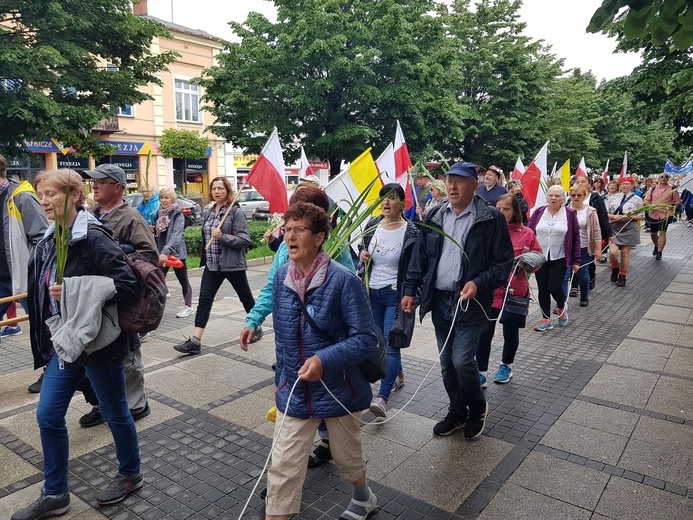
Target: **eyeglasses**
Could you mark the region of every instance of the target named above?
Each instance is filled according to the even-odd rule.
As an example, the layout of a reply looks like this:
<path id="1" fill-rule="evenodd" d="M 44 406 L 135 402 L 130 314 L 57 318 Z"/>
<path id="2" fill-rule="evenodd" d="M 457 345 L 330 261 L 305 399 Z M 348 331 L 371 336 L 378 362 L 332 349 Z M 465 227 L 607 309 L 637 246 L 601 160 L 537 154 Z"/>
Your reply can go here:
<path id="1" fill-rule="evenodd" d="M 94 179 L 90 181 L 90 185 L 93 186 L 94 186 L 115 185 L 120 183 L 112 182 L 108 182 L 100 180 L 96 180 Z"/>
<path id="2" fill-rule="evenodd" d="M 583 198 L 586 196 L 582 194 L 570 194 L 570 197 L 573 198 Z"/>
<path id="3" fill-rule="evenodd" d="M 287 235 L 292 232 L 298 235 L 302 235 L 307 232 L 314 232 L 309 228 L 299 226 L 295 227 L 286 227 L 286 226 L 282 228 L 283 235 Z"/>

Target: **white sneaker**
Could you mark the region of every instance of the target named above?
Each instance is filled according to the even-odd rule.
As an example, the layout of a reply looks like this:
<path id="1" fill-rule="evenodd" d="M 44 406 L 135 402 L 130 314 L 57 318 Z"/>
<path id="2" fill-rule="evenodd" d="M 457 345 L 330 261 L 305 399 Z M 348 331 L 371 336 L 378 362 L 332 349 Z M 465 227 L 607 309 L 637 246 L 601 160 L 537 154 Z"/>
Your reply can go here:
<path id="1" fill-rule="evenodd" d="M 192 307 L 186 306 L 185 306 L 176 314 L 176 318 L 183 318 L 188 317 L 193 314 L 194 311 Z"/>
<path id="2" fill-rule="evenodd" d="M 387 403 L 384 399 L 380 397 L 376 397 L 372 402 L 368 410 L 377 417 L 386 418 L 387 414 L 386 415 L 387 407 Z"/>
<path id="3" fill-rule="evenodd" d="M 169 292 L 167 292 L 166 297 L 168 299 L 172 298 L 171 297 L 171 293 Z"/>

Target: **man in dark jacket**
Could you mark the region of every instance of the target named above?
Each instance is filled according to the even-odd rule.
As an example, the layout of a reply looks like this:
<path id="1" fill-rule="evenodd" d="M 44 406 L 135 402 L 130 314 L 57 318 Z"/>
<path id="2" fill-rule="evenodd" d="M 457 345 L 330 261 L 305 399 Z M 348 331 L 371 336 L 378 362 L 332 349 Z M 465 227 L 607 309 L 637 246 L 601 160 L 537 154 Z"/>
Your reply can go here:
<path id="1" fill-rule="evenodd" d="M 106 163 L 98 166 L 94 170 L 85 172 L 92 178 L 91 184 L 96 204 L 92 209 L 99 220 L 108 223 L 124 252 L 135 258 L 158 265 L 159 255 L 154 237 L 147 223 L 142 215 L 122 199 L 127 184 L 125 172 L 118 166 Z M 130 334 L 130 354 L 124 359 L 124 367 L 128 405 L 135 421 L 147 416 L 150 412 L 144 386 L 144 369 L 140 348 L 140 337 L 136 334 Z M 97 405 L 91 411 L 80 418 L 80 425 L 84 427 L 92 427 L 104 422 Z"/>
<path id="2" fill-rule="evenodd" d="M 446 436 L 463 427 L 465 439 L 475 439 L 483 433 L 488 407 L 481 388 L 477 364 L 475 359 L 481 327 L 491 306 L 494 290 L 506 283 L 513 263 L 513 250 L 505 218 L 493 207 L 489 206 L 479 197 L 475 195 L 478 179 L 476 168 L 471 162 L 454 163 L 445 176 L 449 202 L 433 209 L 426 218 L 428 226 L 421 229 L 414 248 L 404 284 L 404 295 L 401 306 L 405 312 L 415 312 L 414 296 L 421 286 L 420 312 L 421 320 L 430 309 L 438 343 L 443 381 L 450 400 L 449 411 L 446 417 L 434 426 L 434 434 Z M 446 345 L 446 339 L 451 328 L 454 329 Z"/>

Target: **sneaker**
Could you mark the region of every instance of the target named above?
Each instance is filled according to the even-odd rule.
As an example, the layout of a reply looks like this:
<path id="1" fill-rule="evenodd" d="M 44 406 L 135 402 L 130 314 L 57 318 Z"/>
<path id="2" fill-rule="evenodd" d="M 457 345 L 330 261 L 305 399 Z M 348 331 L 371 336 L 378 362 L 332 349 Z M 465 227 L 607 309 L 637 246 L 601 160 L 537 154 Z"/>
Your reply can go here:
<path id="1" fill-rule="evenodd" d="M 69 509 L 70 499 L 69 491 L 59 496 L 45 496 L 42 494 L 39 499 L 27 507 L 17 511 L 12 515 L 11 520 L 36 520 L 53 516 L 63 515 Z"/>
<path id="2" fill-rule="evenodd" d="M 123 500 L 130 494 L 143 486 L 144 480 L 141 470 L 137 475 L 131 476 L 125 476 L 119 473 L 116 476 L 106 489 L 96 496 L 96 501 L 99 506 L 103 506 L 117 503 Z"/>
<path id="3" fill-rule="evenodd" d="M 588 298 L 582 298 L 579 303 L 580 307 L 586 307 L 589 305 L 589 301 Z"/>
<path id="4" fill-rule="evenodd" d="M 16 327 L 8 326 L 1 330 L 0 331 L 0 337 L 5 337 L 18 335 L 22 334 L 22 331 L 20 326 L 14 326 Z"/>
<path id="5" fill-rule="evenodd" d="M 83 416 L 79 419 L 79 423 L 83 428 L 87 428 L 94 427 L 103 423 L 104 423 L 104 418 L 100 412 L 98 407 L 93 407 L 91 411 Z"/>
<path id="6" fill-rule="evenodd" d="M 249 342 L 250 344 L 258 342 L 263 336 L 264 333 L 261 326 L 258 326 L 253 333 L 253 334 L 250 341 Z"/>
<path id="7" fill-rule="evenodd" d="M 44 373 L 41 373 L 41 374 L 36 382 L 32 383 L 28 388 L 28 392 L 34 394 L 40 393 L 41 390 Z"/>
<path id="8" fill-rule="evenodd" d="M 171 297 L 171 293 L 169 292 L 167 292 L 166 297 L 168 299 L 172 298 Z"/>
<path id="9" fill-rule="evenodd" d="M 569 296 L 572 297 L 577 297 L 578 295 L 578 288 L 571 288 L 569 291 Z"/>
<path id="10" fill-rule="evenodd" d="M 658 260 L 662 260 L 662 252 L 657 252 L 655 256 L 655 259 Z"/>
<path id="11" fill-rule="evenodd" d="M 447 436 L 451 434 L 460 429 L 465 427 L 465 421 L 457 419 L 452 413 L 448 413 L 448 415 L 441 421 L 436 424 L 433 429 L 434 434 L 441 436 Z"/>
<path id="12" fill-rule="evenodd" d="M 685 222 L 684 220 L 685 225 L 690 228 L 691 226 L 691 222 L 690 220 L 686 220 Z"/>
<path id="13" fill-rule="evenodd" d="M 139 338 L 141 343 L 143 343 L 148 340 L 151 336 L 151 334 L 152 333 L 148 332 L 144 334 L 139 334 Z"/>
<path id="14" fill-rule="evenodd" d="M 376 397 L 372 402 L 368 410 L 377 417 L 386 418 L 387 414 L 386 415 L 387 407 L 387 401 L 380 397 Z"/>
<path id="15" fill-rule="evenodd" d="M 542 319 L 534 328 L 535 331 L 545 331 L 553 329 L 553 324 L 551 320 L 549 319 Z"/>
<path id="16" fill-rule="evenodd" d="M 495 383 L 503 384 L 508 383 L 513 376 L 512 368 L 504 364 L 501 364 L 498 369 L 496 374 L 494 378 Z"/>
<path id="17" fill-rule="evenodd" d="M 403 372 L 400 372 L 394 381 L 392 391 L 400 390 L 405 385 L 404 376 Z"/>
<path id="18" fill-rule="evenodd" d="M 132 417 L 135 422 L 150 415 L 151 410 L 148 403 L 146 403 L 145 407 L 142 409 L 137 411 L 131 410 L 130 410 Z"/>
<path id="19" fill-rule="evenodd" d="M 612 267 L 611 270 L 610 282 L 616 283 L 618 279 L 619 271 L 619 267 Z"/>
<path id="20" fill-rule="evenodd" d="M 201 344 L 195 344 L 190 337 L 187 340 L 180 344 L 175 345 L 173 348 L 177 351 L 183 353 L 194 355 L 201 354 Z"/>
<path id="21" fill-rule="evenodd" d="M 608 259 L 607 258 L 606 256 L 601 256 L 603 257 L 600 257 L 598 261 L 601 263 L 606 263 Z"/>
<path id="22" fill-rule="evenodd" d="M 565 308 L 559 312 L 558 323 L 559 326 L 563 327 L 567 325 L 568 323 L 568 312 Z"/>
<path id="23" fill-rule="evenodd" d="M 188 317 L 192 315 L 194 311 L 192 307 L 188 306 L 184 306 L 176 315 L 176 318 L 184 318 Z"/>
<path id="24" fill-rule="evenodd" d="M 471 440 L 476 439 L 481 436 L 484 430 L 486 418 L 488 411 L 489 407 L 488 402 L 486 402 L 484 412 L 479 416 L 475 418 L 470 418 L 468 419 L 464 428 L 464 436 L 466 440 Z"/>
<path id="25" fill-rule="evenodd" d="M 489 386 L 487 380 L 486 376 L 480 373 L 479 374 L 479 378 L 480 386 L 482 389 L 486 389 Z"/>
<path id="26" fill-rule="evenodd" d="M 308 467 L 310 468 L 319 466 L 327 462 L 332 459 L 330 447 L 328 439 L 321 439 L 319 443 L 314 447 L 313 452 L 309 455 Z"/>
<path id="27" fill-rule="evenodd" d="M 626 285 L 626 275 L 620 274 L 618 276 L 617 284 L 616 282 L 617 287 L 625 287 Z"/>

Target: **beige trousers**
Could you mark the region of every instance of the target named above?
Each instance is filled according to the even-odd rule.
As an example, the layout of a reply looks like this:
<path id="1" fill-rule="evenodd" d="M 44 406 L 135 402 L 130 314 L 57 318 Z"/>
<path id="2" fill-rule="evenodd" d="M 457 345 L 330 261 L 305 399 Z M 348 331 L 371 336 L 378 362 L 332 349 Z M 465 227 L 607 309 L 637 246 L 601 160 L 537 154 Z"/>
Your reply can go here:
<path id="1" fill-rule="evenodd" d="M 278 411 L 275 426 L 276 443 L 272 453 L 272 464 L 267 476 L 266 515 L 287 515 L 300 513 L 302 487 L 306 476 L 308 460 L 316 432 L 321 419 L 297 419 L 287 415 L 280 433 L 279 430 L 285 415 Z M 365 475 L 365 461 L 363 455 L 360 421 L 349 415 L 325 419 L 329 434 L 330 446 L 333 459 L 340 473 L 340 477 L 346 482 L 353 483 Z M 360 418 L 362 412 L 357 412 L 352 415 Z"/>

